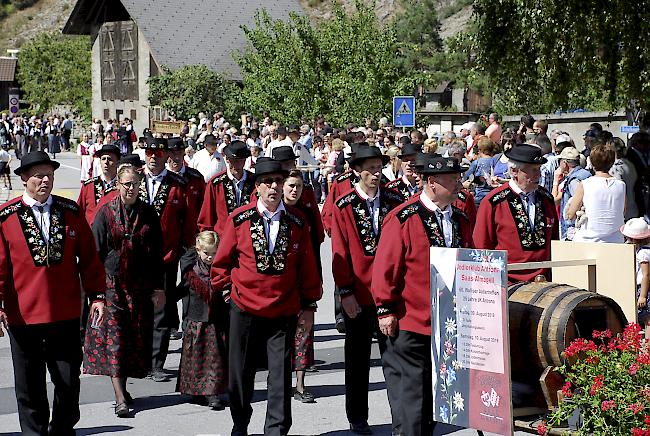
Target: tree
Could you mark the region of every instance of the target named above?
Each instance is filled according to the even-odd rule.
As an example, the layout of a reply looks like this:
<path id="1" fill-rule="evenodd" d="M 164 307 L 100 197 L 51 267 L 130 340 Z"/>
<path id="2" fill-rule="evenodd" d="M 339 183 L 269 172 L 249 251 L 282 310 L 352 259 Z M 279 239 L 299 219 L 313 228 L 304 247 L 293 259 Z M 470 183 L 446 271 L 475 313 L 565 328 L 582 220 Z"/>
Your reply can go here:
<path id="1" fill-rule="evenodd" d="M 258 114 L 267 109 L 273 118 L 283 122 L 296 121 L 302 116 L 315 117 L 321 109 L 319 82 L 320 78 L 320 50 L 316 32 L 306 17 L 291 13 L 288 21 L 273 20 L 264 9 L 255 14 L 255 26 L 251 28 L 244 26 L 243 29 L 250 45 L 243 53 L 234 57 L 241 68 L 243 79 L 243 96 L 248 105 Z"/>
<path id="2" fill-rule="evenodd" d="M 495 103 L 506 112 L 548 112 L 579 107 L 593 109 L 631 107 L 634 99 L 640 107 L 648 107 L 647 95 L 650 88 L 650 42 L 647 37 L 650 23 L 644 16 L 650 5 L 650 0 L 615 0 L 604 2 L 585 2 L 581 0 L 503 0 L 496 2 L 485 0 L 475 0 L 474 7 L 477 23 L 477 42 L 476 47 L 480 68 L 489 75 L 491 85 L 495 91 Z"/>
<path id="3" fill-rule="evenodd" d="M 160 106 L 167 110 L 176 118 L 186 120 L 202 111 L 212 113 L 223 109 L 225 100 L 238 101 L 233 96 L 239 91 L 234 84 L 226 80 L 220 75 L 201 64 L 187 65 L 172 72 L 167 66 L 162 66 L 162 74 L 150 77 L 147 81 L 149 88 L 149 97 L 151 104 Z M 238 117 L 238 113 L 227 113 L 233 119 Z M 234 109 L 231 104 L 230 109 Z"/>
<path id="4" fill-rule="evenodd" d="M 91 117 L 91 101 L 92 97 L 91 74 L 91 49 L 90 38 L 83 36 L 66 36 L 59 33 L 41 33 L 23 45 L 19 54 L 17 79 L 19 83 L 23 99 L 28 100 L 36 111 L 45 111 L 56 105 L 70 105 L 75 113 L 88 121 Z"/>
<path id="5" fill-rule="evenodd" d="M 440 24 L 436 11 L 438 2 L 434 0 L 401 0 L 400 5 L 402 10 L 394 18 L 395 35 L 398 42 L 401 65 L 400 66 L 403 71 L 415 70 L 422 71 L 431 71 L 433 66 L 431 61 L 433 56 L 441 51 L 443 47 L 443 42 L 439 34 Z"/>
<path id="6" fill-rule="evenodd" d="M 312 26 L 305 17 L 291 14 L 289 21 L 274 20 L 264 11 L 257 12 L 254 28 L 243 27 L 251 47 L 235 58 L 242 70 L 244 87 L 243 96 L 250 108 L 258 115 L 267 109 L 273 118 L 283 122 L 297 122 L 302 116 L 313 117 L 321 113 L 326 113 L 330 121 L 336 124 L 355 122 L 361 123 L 368 117 L 378 118 L 390 111 L 392 95 L 413 91 L 417 72 L 400 72 L 398 60 L 395 55 L 397 51 L 397 42 L 392 26 L 381 27 L 374 14 L 374 5 L 367 6 L 361 1 L 357 0 L 353 11 L 347 14 L 338 3 L 333 6 L 333 19 Z"/>

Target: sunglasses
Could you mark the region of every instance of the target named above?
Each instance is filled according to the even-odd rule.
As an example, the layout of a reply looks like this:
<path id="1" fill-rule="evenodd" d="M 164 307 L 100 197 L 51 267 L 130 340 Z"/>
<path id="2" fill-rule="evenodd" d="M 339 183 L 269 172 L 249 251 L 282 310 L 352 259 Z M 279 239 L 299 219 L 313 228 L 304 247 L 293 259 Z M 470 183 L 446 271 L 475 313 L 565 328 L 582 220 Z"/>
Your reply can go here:
<path id="1" fill-rule="evenodd" d="M 126 189 L 129 190 L 139 187 L 139 186 L 141 182 L 139 181 L 137 182 L 128 182 L 124 183 L 120 182 L 118 183 Z"/>
<path id="2" fill-rule="evenodd" d="M 164 156 L 165 155 L 165 151 L 164 150 L 152 149 L 147 149 L 145 152 L 146 156 L 150 157 L 153 156 L 157 157 L 159 158 Z"/>
<path id="3" fill-rule="evenodd" d="M 265 177 L 259 179 L 259 182 L 268 186 L 270 186 L 274 183 L 278 185 L 282 184 L 284 182 L 284 178 L 282 177 Z"/>

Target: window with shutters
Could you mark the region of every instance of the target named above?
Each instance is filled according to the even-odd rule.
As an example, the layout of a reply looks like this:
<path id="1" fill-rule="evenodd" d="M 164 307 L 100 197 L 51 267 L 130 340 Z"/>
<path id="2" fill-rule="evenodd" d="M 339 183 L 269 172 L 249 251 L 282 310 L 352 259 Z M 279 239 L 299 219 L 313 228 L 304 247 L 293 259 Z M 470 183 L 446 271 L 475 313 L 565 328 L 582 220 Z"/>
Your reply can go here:
<path id="1" fill-rule="evenodd" d="M 100 31 L 101 63 L 101 92 L 103 100 L 138 100 L 138 29 L 133 21 L 104 22 Z"/>

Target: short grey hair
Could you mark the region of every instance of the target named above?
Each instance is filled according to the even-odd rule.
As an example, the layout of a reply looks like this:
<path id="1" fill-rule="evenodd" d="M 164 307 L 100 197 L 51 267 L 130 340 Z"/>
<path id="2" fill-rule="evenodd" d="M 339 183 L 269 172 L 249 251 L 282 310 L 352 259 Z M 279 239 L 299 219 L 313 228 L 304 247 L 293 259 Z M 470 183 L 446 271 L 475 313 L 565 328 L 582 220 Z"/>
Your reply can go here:
<path id="1" fill-rule="evenodd" d="M 455 139 L 456 137 L 456 133 L 452 131 L 447 131 L 444 135 L 445 138 L 450 139 Z"/>
<path id="2" fill-rule="evenodd" d="M 508 170 L 510 170 L 514 169 L 519 170 L 522 168 L 523 164 L 523 163 L 518 162 L 510 160 L 508 160 Z"/>
<path id="3" fill-rule="evenodd" d="M 451 156 L 455 154 L 460 153 L 464 155 L 467 151 L 467 147 L 457 143 L 452 143 L 448 151 L 449 155 Z"/>

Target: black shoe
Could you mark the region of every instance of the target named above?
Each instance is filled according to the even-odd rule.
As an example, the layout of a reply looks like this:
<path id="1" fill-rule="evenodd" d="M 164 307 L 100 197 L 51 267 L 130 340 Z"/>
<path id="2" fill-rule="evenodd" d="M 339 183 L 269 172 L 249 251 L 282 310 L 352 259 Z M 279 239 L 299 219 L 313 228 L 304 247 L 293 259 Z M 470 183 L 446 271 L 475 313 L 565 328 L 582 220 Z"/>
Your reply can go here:
<path id="1" fill-rule="evenodd" d="M 306 403 L 315 403 L 315 397 L 309 392 L 305 390 L 302 392 L 295 390 L 294 395 L 294 399 L 301 402 Z"/>
<path id="2" fill-rule="evenodd" d="M 344 319 L 342 318 L 337 318 L 335 322 L 335 327 L 338 332 L 342 334 L 345 334 L 346 331 Z"/>
<path id="3" fill-rule="evenodd" d="M 155 382 L 165 382 L 169 381 L 167 374 L 161 369 L 160 368 L 156 368 L 151 371 L 151 379 Z"/>
<path id="4" fill-rule="evenodd" d="M 171 332 L 170 337 L 171 340 L 177 340 L 182 339 L 183 335 L 183 332 L 178 330 L 175 330 Z"/>
<path id="5" fill-rule="evenodd" d="M 224 405 L 216 395 L 208 395 L 210 396 L 206 396 L 207 404 L 207 406 L 211 408 L 213 410 L 224 410 L 225 406 Z"/>
<path id="6" fill-rule="evenodd" d="M 350 429 L 353 433 L 363 435 L 372 435 L 373 433 L 367 422 L 361 422 L 359 423 L 351 423 L 350 425 Z"/>
<path id="7" fill-rule="evenodd" d="M 134 400 L 130 394 L 129 392 L 125 392 L 125 401 L 127 405 L 132 405 L 134 404 Z"/>
<path id="8" fill-rule="evenodd" d="M 124 418 L 129 416 L 129 410 L 128 405 L 124 402 L 116 405 L 114 410 L 117 417 Z"/>

